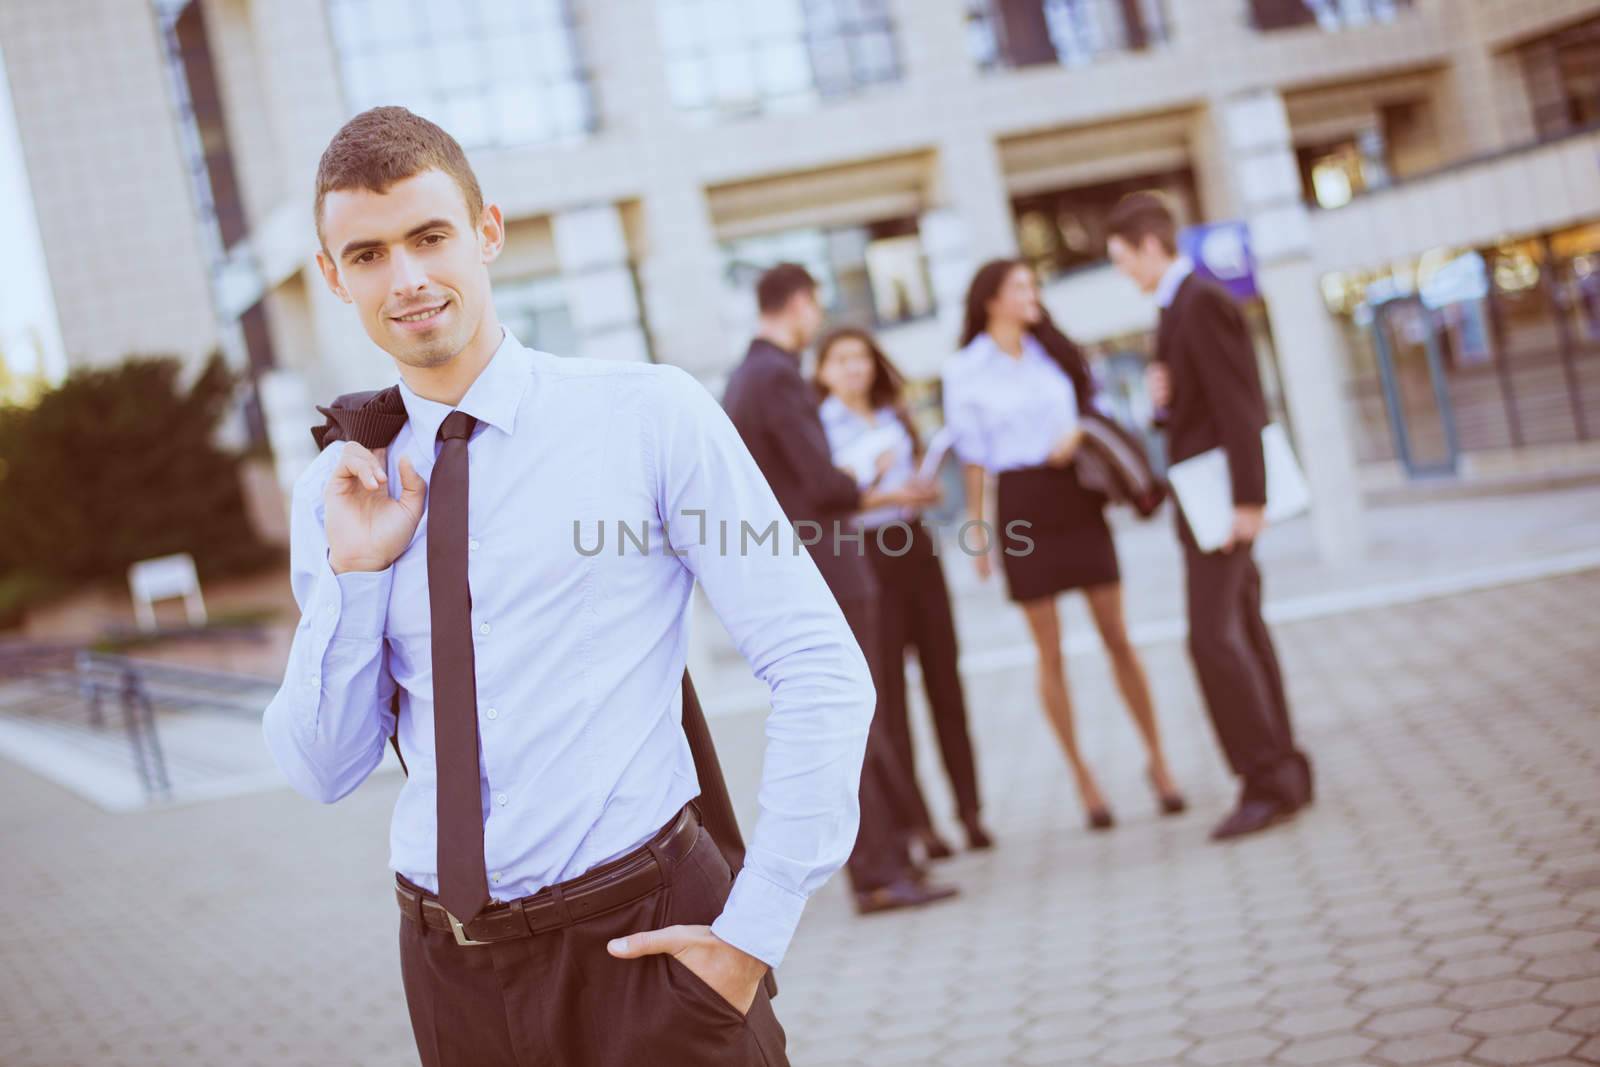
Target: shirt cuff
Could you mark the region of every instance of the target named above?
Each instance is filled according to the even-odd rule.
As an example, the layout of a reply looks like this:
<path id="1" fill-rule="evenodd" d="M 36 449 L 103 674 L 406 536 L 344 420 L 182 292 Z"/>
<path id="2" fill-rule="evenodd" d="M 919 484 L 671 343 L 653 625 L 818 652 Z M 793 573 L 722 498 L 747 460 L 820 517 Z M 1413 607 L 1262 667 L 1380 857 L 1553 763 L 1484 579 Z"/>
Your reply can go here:
<path id="1" fill-rule="evenodd" d="M 336 619 L 331 635 L 335 638 L 374 640 L 383 637 L 393 577 L 393 565 L 380 571 L 350 571 L 336 575 L 325 558 L 322 577 L 324 586 L 330 591 L 328 599 Z"/>
<path id="2" fill-rule="evenodd" d="M 783 888 L 746 867 L 737 876 L 723 910 L 710 928 L 718 938 L 775 968 L 780 964 L 794 935 L 806 902 L 805 896 Z"/>

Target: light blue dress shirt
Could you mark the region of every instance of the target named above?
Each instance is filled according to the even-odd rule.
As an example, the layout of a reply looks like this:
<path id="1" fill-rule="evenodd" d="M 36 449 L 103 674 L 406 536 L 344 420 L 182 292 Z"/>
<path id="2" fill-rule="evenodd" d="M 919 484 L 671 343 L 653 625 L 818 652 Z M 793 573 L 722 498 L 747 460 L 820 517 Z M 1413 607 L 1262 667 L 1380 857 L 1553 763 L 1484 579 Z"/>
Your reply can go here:
<path id="1" fill-rule="evenodd" d="M 1042 465 L 1062 438 L 1078 427 L 1079 418 L 1076 390 L 1071 379 L 1032 336 L 1024 333 L 1020 359 L 1001 350 L 987 332 L 980 334 L 945 365 L 941 374 L 945 423 L 953 435 L 952 449 L 963 462 L 978 465 L 993 473 Z"/>
<path id="2" fill-rule="evenodd" d="M 866 663 L 839 608 L 729 419 L 703 386 L 678 367 L 560 358 L 526 349 L 509 334 L 458 405 L 481 422 L 469 445 L 469 564 L 487 868 L 493 898 L 511 900 L 583 873 L 640 845 L 700 791 L 680 715 L 689 597 L 697 578 L 740 651 L 772 693 L 759 807 L 744 867 L 713 930 L 722 939 L 776 967 L 788 947 L 806 899 L 848 858 L 858 828 L 858 781 L 875 695 Z M 407 550 L 385 571 L 334 575 L 328 563 L 322 492 L 344 443 L 334 443 L 297 479 L 292 506 L 291 586 L 304 615 L 293 639 L 284 684 L 265 712 L 264 733 L 274 758 L 297 791 L 328 803 L 349 794 L 379 764 L 395 722 L 388 699 L 400 688 L 399 741 L 409 769 L 391 821 L 391 867 L 436 892 L 436 807 L 426 513 Z M 427 479 L 436 457 L 436 430 L 451 410 L 400 385 L 409 419 L 386 452 L 390 486 L 397 493 L 401 454 Z M 782 537 L 741 548 L 741 521 L 759 533 L 775 523 Z"/>
<path id="3" fill-rule="evenodd" d="M 904 487 L 917 474 L 913 440 L 893 407 L 885 406 L 874 412 L 870 420 L 850 408 L 835 395 L 828 395 L 820 405 L 819 414 L 835 461 L 842 460 L 852 447 L 868 435 L 883 434 L 886 448 L 877 451 L 893 450 L 893 463 L 876 485 L 877 490 L 888 492 Z M 854 525 L 870 530 L 897 521 L 910 521 L 918 515 L 915 509 L 894 505 L 887 505 L 859 513 L 851 519 Z M 876 480 L 875 466 L 857 474 L 858 484 L 865 490 Z"/>
<path id="4" fill-rule="evenodd" d="M 1158 307 L 1165 309 L 1171 306 L 1181 285 L 1194 270 L 1195 264 L 1189 256 L 1179 256 L 1168 267 L 1158 282 L 1155 297 Z"/>

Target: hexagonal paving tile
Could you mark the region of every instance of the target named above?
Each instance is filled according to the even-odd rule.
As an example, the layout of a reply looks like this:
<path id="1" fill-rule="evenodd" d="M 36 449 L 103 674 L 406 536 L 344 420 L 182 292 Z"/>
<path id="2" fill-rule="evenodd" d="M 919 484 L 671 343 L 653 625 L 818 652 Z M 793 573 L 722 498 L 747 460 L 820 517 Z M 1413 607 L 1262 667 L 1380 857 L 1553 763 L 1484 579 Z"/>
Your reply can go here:
<path id="1" fill-rule="evenodd" d="M 1373 1053 L 1374 1057 L 1386 1063 L 1404 1067 L 1417 1064 L 1437 1064 L 1448 1060 L 1452 1064 L 1460 1062 L 1459 1058 L 1472 1048 L 1477 1039 L 1445 1030 L 1429 1034 L 1415 1035 L 1385 1042 Z"/>
<path id="2" fill-rule="evenodd" d="M 1580 927 L 1522 937 L 1512 942 L 1507 950 L 1510 953 L 1538 958 L 1593 948 L 1600 943 L 1600 934 Z"/>
<path id="3" fill-rule="evenodd" d="M 1529 1002 L 1475 1012 L 1464 1017 L 1457 1026 L 1465 1032 L 1488 1036 L 1517 1033 L 1546 1028 L 1564 1013 L 1564 1008 Z"/>
<path id="4" fill-rule="evenodd" d="M 1473 1050 L 1473 1057 L 1487 1063 L 1512 1067 L 1535 1064 L 1573 1051 L 1582 1039 L 1577 1036 L 1546 1030 L 1489 1038 Z"/>
<path id="5" fill-rule="evenodd" d="M 1377 1044 L 1375 1040 L 1356 1034 L 1340 1034 L 1331 1036 L 1301 1039 L 1287 1046 L 1278 1053 L 1277 1060 L 1295 1067 L 1312 1067 L 1352 1059 L 1365 1053 Z"/>
<path id="6" fill-rule="evenodd" d="M 1522 972 L 1531 977 L 1548 979 L 1553 981 L 1600 976 L 1600 951 L 1587 950 L 1537 959 L 1527 965 Z"/>
<path id="7" fill-rule="evenodd" d="M 1184 1056 L 1184 1061 L 1199 1067 L 1239 1067 L 1244 1064 L 1264 1064 L 1283 1043 L 1259 1033 L 1250 1033 L 1203 1041 L 1191 1048 Z"/>
<path id="8" fill-rule="evenodd" d="M 1366 1011 L 1343 1006 L 1331 1006 L 1313 1010 L 1288 1012 L 1271 1024 L 1271 1029 L 1290 1038 L 1299 1038 L 1355 1030 L 1367 1015 Z"/>
<path id="9" fill-rule="evenodd" d="M 1367 1020 L 1362 1026 L 1364 1030 L 1390 1038 L 1425 1034 L 1448 1029 L 1461 1017 L 1463 1013 L 1435 1006 L 1422 1006 L 1378 1014 Z"/>
<path id="10" fill-rule="evenodd" d="M 1483 955 L 1446 960 L 1441 963 L 1430 973 L 1430 977 L 1441 979 L 1452 984 L 1505 976 L 1517 973 L 1525 968 L 1528 962 L 1524 957 L 1512 956 L 1501 953 L 1492 953 Z"/>
<path id="11" fill-rule="evenodd" d="M 1436 1002 L 1445 988 L 1437 982 L 1419 979 L 1410 979 L 1371 987 L 1355 995 L 1353 1002 L 1378 1010 Z"/>

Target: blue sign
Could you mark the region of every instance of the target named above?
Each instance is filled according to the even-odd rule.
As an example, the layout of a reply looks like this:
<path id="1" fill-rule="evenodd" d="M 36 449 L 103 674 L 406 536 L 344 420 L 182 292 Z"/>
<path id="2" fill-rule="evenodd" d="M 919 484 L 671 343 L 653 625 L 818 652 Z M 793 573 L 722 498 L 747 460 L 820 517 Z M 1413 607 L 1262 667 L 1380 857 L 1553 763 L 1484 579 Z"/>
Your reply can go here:
<path id="1" fill-rule="evenodd" d="M 1236 300 L 1245 301 L 1258 296 L 1255 274 L 1255 262 L 1251 249 L 1247 223 L 1240 221 L 1224 221 L 1185 227 L 1178 235 L 1179 251 L 1194 261 L 1196 273 L 1225 287 Z"/>

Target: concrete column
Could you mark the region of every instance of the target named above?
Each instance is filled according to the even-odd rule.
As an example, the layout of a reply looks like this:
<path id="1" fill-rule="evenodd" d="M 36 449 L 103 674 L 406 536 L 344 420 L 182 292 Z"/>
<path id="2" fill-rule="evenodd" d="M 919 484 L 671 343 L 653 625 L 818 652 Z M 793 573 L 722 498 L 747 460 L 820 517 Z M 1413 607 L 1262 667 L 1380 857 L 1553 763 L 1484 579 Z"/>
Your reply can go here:
<path id="1" fill-rule="evenodd" d="M 621 218 L 615 205 L 603 204 L 562 213 L 552 217 L 552 229 L 567 296 L 578 339 L 579 353 L 585 357 L 642 362 L 650 361 L 649 342 L 645 334 Z"/>
<path id="2" fill-rule="evenodd" d="M 733 366 L 735 348 L 745 339 L 730 336 L 723 328 L 721 280 L 723 263 L 703 189 L 685 169 L 657 172 L 665 180 L 651 188 L 642 204 L 642 250 L 639 262 L 640 287 L 657 360 L 680 365 L 703 380 L 715 380 Z"/>
<path id="3" fill-rule="evenodd" d="M 1276 345 L 1284 390 L 1297 441 L 1297 450 L 1314 497 L 1312 520 L 1320 554 L 1331 563 L 1358 559 L 1364 550 L 1361 497 L 1345 400 L 1345 364 L 1342 341 L 1322 301 L 1314 259 L 1307 210 L 1303 202 L 1287 116 L 1281 95 L 1273 89 L 1240 93 L 1221 102 L 1220 123 L 1244 218 L 1248 220 L 1261 293 L 1266 303 Z"/>
<path id="4" fill-rule="evenodd" d="M 911 91 L 948 104 L 933 173 L 929 176 L 928 210 L 921 219 L 921 233 L 943 322 L 953 306 L 957 310 L 973 271 L 985 259 L 1016 255 L 1015 227 L 997 145 L 987 131 L 992 117 L 981 113 L 975 86 L 983 77 L 969 54 L 965 13 L 960 4 L 926 4 L 916 0 L 896 0 L 894 7 L 906 80 Z"/>
<path id="5" fill-rule="evenodd" d="M 1441 157 L 1447 163 L 1489 153 L 1534 139 L 1535 131 L 1532 106 L 1516 53 L 1497 54 L 1487 42 L 1488 13 L 1477 4 L 1444 3 L 1440 0 L 1426 0 L 1424 12 L 1441 22 L 1452 42 L 1450 61 L 1431 98 Z"/>
<path id="6" fill-rule="evenodd" d="M 701 379 L 714 380 L 729 369 L 737 339 L 726 336 L 721 323 L 719 281 L 722 263 L 704 193 L 682 144 L 687 120 L 671 105 L 654 0 L 591 0 L 584 4 L 585 43 L 593 56 L 606 130 L 626 135 L 638 151 L 641 168 L 652 177 L 640 207 L 633 251 L 638 270 L 638 287 L 655 359 L 685 367 Z"/>
<path id="7" fill-rule="evenodd" d="M 271 140 L 281 154 L 276 164 L 283 169 L 279 187 L 291 198 L 309 205 L 313 196 L 316 165 L 333 134 L 349 117 L 337 60 L 323 0 L 275 0 L 271 3 L 250 3 L 249 8 L 259 63 L 258 75 L 270 108 Z"/>
<path id="8" fill-rule="evenodd" d="M 931 204 L 958 212 L 965 226 L 967 242 L 974 260 L 978 262 L 993 258 L 1015 256 L 1017 252 L 1015 225 L 997 144 L 989 135 L 975 126 L 955 131 L 939 140 L 938 165 L 930 198 Z"/>
<path id="9" fill-rule="evenodd" d="M 940 337 L 952 346 L 958 338 L 963 317 L 965 293 L 979 264 L 972 253 L 965 221 L 957 211 L 946 207 L 925 212 L 919 219 L 919 231 L 926 257 L 937 310 Z"/>

